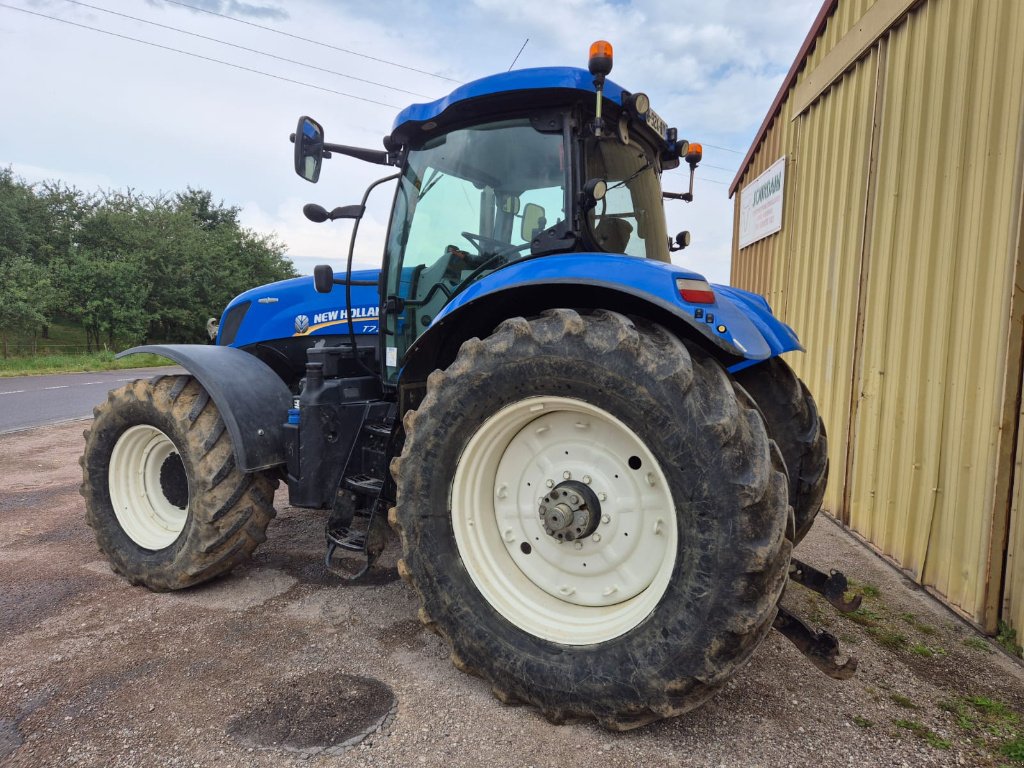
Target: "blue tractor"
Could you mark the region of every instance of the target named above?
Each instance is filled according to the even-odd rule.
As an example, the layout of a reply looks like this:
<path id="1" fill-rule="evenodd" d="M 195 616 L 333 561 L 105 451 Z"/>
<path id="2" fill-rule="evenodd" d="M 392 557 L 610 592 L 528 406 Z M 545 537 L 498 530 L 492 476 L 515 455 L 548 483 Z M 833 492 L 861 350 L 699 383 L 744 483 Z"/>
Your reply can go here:
<path id="1" fill-rule="evenodd" d="M 287 483 L 290 505 L 325 510 L 329 566 L 355 552 L 364 574 L 385 547 L 389 524 L 401 538 L 400 574 L 422 598 L 421 620 L 448 642 L 455 667 L 487 679 L 500 700 L 532 704 L 553 722 L 586 715 L 613 729 L 630 728 L 695 707 L 724 685 L 774 625 L 820 668 L 837 679 L 852 675 L 855 659 L 841 665 L 834 637 L 812 629 L 778 606 L 788 580 L 798 581 L 848 611 L 842 574 L 826 575 L 791 557 L 819 510 L 827 474 L 826 436 L 811 395 L 779 355 L 802 347 L 761 297 L 708 282 L 669 259 L 686 241 L 667 235 L 663 198 L 692 199 L 693 173 L 702 156 L 653 111 L 645 94 L 628 92 L 609 80 L 612 47 L 600 41 L 591 50 L 589 69 L 545 68 L 502 73 L 461 86 L 440 100 L 402 110 L 381 151 L 327 143 L 320 123 L 303 116 L 293 137 L 296 173 L 315 183 L 324 159 L 340 154 L 395 169 L 369 188 L 358 206 L 305 208 L 312 221 L 354 219 L 347 269 L 257 288 L 235 299 L 221 317 L 216 345 L 160 345 L 129 349 L 167 356 L 189 371 L 123 386 L 97 408 L 82 462 L 88 521 L 118 574 L 157 591 L 184 588 L 212 578 L 245 561 L 265 538 L 278 482 Z M 352 251 L 369 193 L 385 182 L 397 182 L 381 270 L 352 272 Z M 660 175 L 686 162 L 690 192 L 664 193 Z"/>

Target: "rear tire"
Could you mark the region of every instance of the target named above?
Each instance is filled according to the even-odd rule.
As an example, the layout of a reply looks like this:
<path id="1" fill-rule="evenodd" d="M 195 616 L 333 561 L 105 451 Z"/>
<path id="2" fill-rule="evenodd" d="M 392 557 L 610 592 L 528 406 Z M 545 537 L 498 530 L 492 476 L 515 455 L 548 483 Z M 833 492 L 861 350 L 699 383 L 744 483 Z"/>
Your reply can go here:
<path id="1" fill-rule="evenodd" d="M 534 320 L 508 319 L 487 339 L 466 341 L 449 369 L 432 373 L 419 410 L 405 414 L 406 440 L 402 456 L 391 463 L 399 496 L 390 516 L 401 536 L 404 556 L 398 571 L 416 587 L 422 601 L 421 619 L 449 641 L 455 667 L 487 679 L 499 700 L 534 705 L 555 723 L 574 716 L 593 716 L 609 729 L 624 730 L 695 708 L 728 680 L 771 628 L 787 573 L 791 544 L 785 535 L 790 522 L 783 462 L 754 406 L 717 363 L 658 326 L 637 325 L 622 315 L 601 311 L 586 316 L 560 308 Z M 564 489 L 584 500 L 586 514 L 561 528 L 547 500 Z"/>
<path id="2" fill-rule="evenodd" d="M 753 398 L 762 412 L 770 435 L 780 448 L 788 469 L 789 499 L 794 511 L 796 533 L 794 544 L 799 543 L 810 530 L 820 509 L 827 482 L 829 465 L 827 434 L 812 396 L 807 388 L 790 367 L 781 358 L 774 358 L 736 373 L 735 379 Z"/>
<path id="3" fill-rule="evenodd" d="M 277 480 L 267 473 L 244 473 L 235 466 L 233 446 L 217 407 L 203 387 L 191 376 L 173 376 L 137 381 L 109 393 L 107 401 L 94 409 L 94 425 L 85 432 L 86 446 L 81 461 L 84 479 L 80 490 L 86 502 L 86 518 L 114 571 L 134 583 L 157 591 L 175 590 L 197 584 L 222 574 L 248 559 L 265 537 L 265 530 L 275 513 L 272 503 Z"/>

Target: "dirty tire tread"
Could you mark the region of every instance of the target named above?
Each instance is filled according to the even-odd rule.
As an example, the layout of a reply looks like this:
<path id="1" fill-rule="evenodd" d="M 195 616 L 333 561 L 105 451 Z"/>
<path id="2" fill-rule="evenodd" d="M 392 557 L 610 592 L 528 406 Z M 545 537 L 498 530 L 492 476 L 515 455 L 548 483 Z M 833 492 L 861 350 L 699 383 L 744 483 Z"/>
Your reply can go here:
<path id="1" fill-rule="evenodd" d="M 148 381 L 138 380 L 111 392 L 105 402 L 96 408 L 93 425 L 85 434 L 81 493 L 85 500 L 87 524 L 93 528 L 100 550 L 109 558 L 112 569 L 133 584 L 159 591 L 182 589 L 217 577 L 248 560 L 265 537 L 265 530 L 276 513 L 271 501 L 278 481 L 267 472 L 243 473 L 236 466 L 231 442 L 217 408 L 199 382 L 187 375 L 157 377 Z M 113 447 L 124 430 L 139 424 L 150 424 L 160 429 L 175 443 L 189 479 L 190 502 L 187 523 L 176 541 L 164 549 L 154 551 L 140 547 L 124 533 L 112 508 L 108 483 L 109 464 Z"/>
<path id="2" fill-rule="evenodd" d="M 794 511 L 795 533 L 794 544 L 799 543 L 811 529 L 822 504 L 829 471 L 827 434 L 813 398 L 805 385 L 781 358 L 773 358 L 766 362 L 743 370 L 735 375 L 736 380 L 755 400 L 767 424 L 769 433 L 779 446 L 788 470 L 790 504 Z"/>
<path id="3" fill-rule="evenodd" d="M 785 534 L 792 529 L 784 464 L 753 404 L 720 365 L 660 327 L 604 310 L 585 314 L 559 308 L 530 321 L 519 317 L 504 321 L 489 338 L 468 340 L 448 369 L 432 373 L 420 408 L 403 415 L 406 437 L 402 456 L 390 465 L 397 485 L 396 526 L 402 541 L 404 568 L 421 601 L 420 619 L 448 642 L 456 668 L 487 680 L 498 699 L 531 705 L 553 724 L 590 716 L 610 730 L 628 730 L 693 709 L 713 694 L 739 669 L 771 628 L 786 580 L 792 544 Z M 543 640 L 518 629 L 490 607 L 468 577 L 452 533 L 446 494 L 462 448 L 476 428 L 504 405 L 537 395 L 584 396 L 599 391 L 611 392 L 623 411 L 614 415 L 630 424 L 630 398 L 651 391 L 643 407 L 661 407 L 650 419 L 659 426 L 653 435 L 638 430 L 643 418 L 630 425 L 664 457 L 705 452 L 728 476 L 724 482 L 704 483 L 702 501 L 690 503 L 678 485 L 673 490 L 681 539 L 671 585 L 652 615 L 620 637 L 591 646 L 567 646 Z M 567 358 L 587 364 L 595 380 L 573 391 L 577 378 L 554 387 L 550 360 L 563 364 Z M 662 468 L 670 478 L 697 471 L 682 460 Z M 727 562 L 717 573 L 701 573 L 701 567 Z M 683 600 L 699 617 L 679 609 Z M 716 523 L 719 509 L 730 519 Z"/>

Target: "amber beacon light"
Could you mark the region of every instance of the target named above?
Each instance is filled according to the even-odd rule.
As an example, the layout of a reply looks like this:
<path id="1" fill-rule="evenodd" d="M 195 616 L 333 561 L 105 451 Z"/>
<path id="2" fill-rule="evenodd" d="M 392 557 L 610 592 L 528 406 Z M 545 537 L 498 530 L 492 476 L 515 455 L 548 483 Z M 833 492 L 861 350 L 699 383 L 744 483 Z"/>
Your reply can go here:
<path id="1" fill-rule="evenodd" d="M 613 61 L 613 46 L 608 42 L 603 40 L 599 40 L 591 44 L 589 51 L 589 63 L 588 67 L 589 71 L 592 75 L 604 77 L 611 72 Z"/>

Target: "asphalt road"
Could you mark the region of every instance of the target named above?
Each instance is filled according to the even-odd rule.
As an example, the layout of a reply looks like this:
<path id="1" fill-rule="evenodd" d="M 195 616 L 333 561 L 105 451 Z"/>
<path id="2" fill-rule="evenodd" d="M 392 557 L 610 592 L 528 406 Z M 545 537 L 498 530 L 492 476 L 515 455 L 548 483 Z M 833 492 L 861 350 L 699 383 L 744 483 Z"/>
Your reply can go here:
<path id="1" fill-rule="evenodd" d="M 104 400 L 108 391 L 138 378 L 145 378 L 158 373 L 178 373 L 183 370 L 174 366 L 107 371 L 0 378 L 0 434 L 74 419 L 91 418 L 93 407 Z"/>

